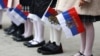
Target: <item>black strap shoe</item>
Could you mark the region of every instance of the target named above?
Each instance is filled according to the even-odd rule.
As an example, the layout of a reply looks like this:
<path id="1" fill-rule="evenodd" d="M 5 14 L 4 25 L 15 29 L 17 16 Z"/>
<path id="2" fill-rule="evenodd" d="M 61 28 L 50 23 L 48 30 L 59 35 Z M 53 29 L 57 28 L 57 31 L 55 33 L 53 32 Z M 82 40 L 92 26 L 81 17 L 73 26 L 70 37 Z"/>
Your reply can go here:
<path id="1" fill-rule="evenodd" d="M 13 37 L 13 40 L 18 41 L 16 42 L 28 41 L 33 39 L 33 35 L 30 36 L 26 38 L 25 37 L 21 35 L 22 36 L 17 37 Z"/>
<path id="2" fill-rule="evenodd" d="M 31 44 L 28 40 L 27 42 L 24 42 L 24 45 L 28 47 L 39 47 L 44 45 L 45 43 L 45 41 L 40 42 L 36 41 L 35 42 L 39 43 L 37 44 L 33 44 L 35 45 Z"/>
<path id="3" fill-rule="evenodd" d="M 47 45 L 51 44 L 50 40 L 49 42 L 42 46 L 37 49 L 37 52 L 39 53 L 43 52 L 41 51 L 44 50 L 46 46 L 49 46 Z"/>
<path id="4" fill-rule="evenodd" d="M 60 43 L 60 46 L 57 46 L 55 42 L 52 43 L 45 47 L 45 49 L 40 52 L 44 55 L 48 55 L 57 54 L 63 53 L 62 45 Z"/>

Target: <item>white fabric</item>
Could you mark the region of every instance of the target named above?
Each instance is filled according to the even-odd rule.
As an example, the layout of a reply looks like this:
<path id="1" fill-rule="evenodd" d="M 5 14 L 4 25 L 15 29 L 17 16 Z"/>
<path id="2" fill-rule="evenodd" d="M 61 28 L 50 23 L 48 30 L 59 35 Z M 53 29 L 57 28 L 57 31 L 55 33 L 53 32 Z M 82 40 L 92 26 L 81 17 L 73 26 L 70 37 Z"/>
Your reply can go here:
<path id="1" fill-rule="evenodd" d="M 28 15 L 28 19 L 29 18 L 32 20 L 36 21 L 40 20 L 40 16 L 39 18 L 37 15 L 29 13 L 31 14 Z"/>
<path id="2" fill-rule="evenodd" d="M 44 26 L 42 22 L 40 21 L 35 21 L 33 22 L 34 26 L 33 24 L 34 30 L 34 36 L 33 40 L 30 40 L 29 42 L 34 45 L 39 43 L 43 41 L 44 39 Z"/>
<path id="3" fill-rule="evenodd" d="M 54 43 L 55 41 L 57 45 L 60 45 L 61 41 L 60 43 L 61 38 L 61 34 L 62 32 L 61 31 L 63 30 L 58 30 L 54 29 Z"/>
<path id="4" fill-rule="evenodd" d="M 29 21 L 31 20 L 27 19 L 27 21 L 25 23 L 24 29 L 25 28 L 23 36 L 26 38 L 32 35 L 33 35 L 33 23 Z"/>
<path id="5" fill-rule="evenodd" d="M 66 24 L 66 22 L 62 14 L 60 14 L 56 16 L 59 22 L 61 27 L 62 27 L 62 29 L 66 36 L 66 38 L 72 37 L 73 36 L 71 30 L 67 27 L 66 26 L 65 22 Z"/>

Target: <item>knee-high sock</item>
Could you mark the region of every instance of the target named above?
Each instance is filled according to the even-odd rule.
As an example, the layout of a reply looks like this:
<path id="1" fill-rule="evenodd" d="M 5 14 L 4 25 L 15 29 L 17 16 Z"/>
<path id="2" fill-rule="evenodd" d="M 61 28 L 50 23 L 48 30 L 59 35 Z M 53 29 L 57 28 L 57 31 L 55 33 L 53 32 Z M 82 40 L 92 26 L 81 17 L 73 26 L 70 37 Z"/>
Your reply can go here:
<path id="1" fill-rule="evenodd" d="M 26 29 L 24 30 L 26 30 L 24 36 L 24 37 L 28 37 L 32 35 L 33 31 L 33 24 L 28 18 L 25 26 Z"/>
<path id="2" fill-rule="evenodd" d="M 61 37 L 61 32 L 62 32 L 60 28 L 60 30 L 54 29 L 54 43 L 55 41 L 57 45 L 60 45 L 61 41 L 60 43 Z"/>
<path id="3" fill-rule="evenodd" d="M 28 19 L 24 24 L 24 31 L 23 36 L 26 34 L 28 26 Z"/>
<path id="4" fill-rule="evenodd" d="M 44 27 L 43 22 L 39 20 L 40 21 L 37 21 L 38 30 L 38 34 L 37 41 L 40 42 L 44 40 Z"/>
<path id="5" fill-rule="evenodd" d="M 29 42 L 34 45 L 34 44 L 38 44 L 38 43 L 34 41 L 37 41 L 38 33 L 38 26 L 36 21 L 33 21 L 33 26 L 34 32 L 34 36 L 33 40 L 30 40 Z"/>
<path id="6" fill-rule="evenodd" d="M 2 20 L 3 12 L 4 11 L 0 10 L 0 26 L 2 24 Z"/>
<path id="7" fill-rule="evenodd" d="M 54 40 L 54 31 L 53 27 L 50 27 L 50 42 L 53 42 Z"/>
<path id="8" fill-rule="evenodd" d="M 86 45 L 84 53 L 86 56 L 89 55 L 93 54 L 92 53 L 92 49 L 94 41 L 94 30 L 93 23 L 89 23 L 91 24 L 86 24 Z"/>
<path id="9" fill-rule="evenodd" d="M 40 42 L 44 40 L 44 26 L 42 21 L 37 21 L 39 22 L 35 21 L 34 21 L 33 25 L 34 23 L 34 39 L 30 41 L 29 42 L 34 45 L 34 44 L 38 44 L 38 42 Z"/>

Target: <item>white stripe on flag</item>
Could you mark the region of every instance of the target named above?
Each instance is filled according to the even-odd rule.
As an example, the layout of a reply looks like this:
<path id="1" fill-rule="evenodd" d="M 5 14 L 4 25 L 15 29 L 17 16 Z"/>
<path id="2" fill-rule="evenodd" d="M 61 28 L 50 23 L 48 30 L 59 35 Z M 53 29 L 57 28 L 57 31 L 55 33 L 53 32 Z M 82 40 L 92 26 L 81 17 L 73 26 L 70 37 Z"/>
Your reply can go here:
<path id="1" fill-rule="evenodd" d="M 18 13 L 13 10 L 11 11 L 11 15 L 13 15 L 18 22 L 19 23 L 24 23 L 26 21 L 22 18 L 24 17 L 21 17 Z"/>
<path id="2" fill-rule="evenodd" d="M 3 9 L 1 5 L 0 6 L 0 10 L 2 10 Z"/>
<path id="3" fill-rule="evenodd" d="M 56 16 L 59 22 L 62 29 L 66 36 L 66 38 L 72 37 L 73 36 L 71 30 L 66 26 L 66 22 L 62 14 L 60 14 Z"/>
<path id="4" fill-rule="evenodd" d="M 14 15 L 11 15 L 9 10 L 7 10 L 7 14 L 9 18 L 10 16 L 11 21 L 17 25 L 21 25 L 20 24 L 15 18 L 15 17 L 12 16 Z"/>

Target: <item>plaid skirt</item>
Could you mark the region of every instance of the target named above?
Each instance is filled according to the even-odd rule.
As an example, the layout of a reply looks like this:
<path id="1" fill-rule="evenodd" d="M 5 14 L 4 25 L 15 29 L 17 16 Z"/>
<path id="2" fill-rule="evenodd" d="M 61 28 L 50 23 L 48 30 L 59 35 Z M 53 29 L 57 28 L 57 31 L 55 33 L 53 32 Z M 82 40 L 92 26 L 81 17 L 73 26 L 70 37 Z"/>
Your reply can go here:
<path id="1" fill-rule="evenodd" d="M 79 15 L 81 20 L 83 20 L 81 21 L 85 23 L 92 22 L 100 21 L 100 16 L 95 16 L 83 15 Z"/>
<path id="2" fill-rule="evenodd" d="M 28 6 L 22 6 L 22 11 L 25 11 L 30 12 L 30 7 Z"/>

